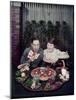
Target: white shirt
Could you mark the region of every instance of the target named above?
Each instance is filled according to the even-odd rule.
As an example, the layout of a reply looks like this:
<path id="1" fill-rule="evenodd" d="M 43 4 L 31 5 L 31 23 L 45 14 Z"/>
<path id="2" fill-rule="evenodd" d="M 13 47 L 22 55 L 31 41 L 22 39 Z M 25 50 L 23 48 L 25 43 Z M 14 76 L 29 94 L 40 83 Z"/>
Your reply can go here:
<path id="1" fill-rule="evenodd" d="M 67 52 L 61 51 L 59 49 L 53 48 L 55 49 L 51 52 L 47 49 L 44 50 L 44 55 L 43 60 L 46 62 L 51 63 L 55 63 L 59 60 L 57 59 L 65 59 L 69 58 L 69 56 Z"/>

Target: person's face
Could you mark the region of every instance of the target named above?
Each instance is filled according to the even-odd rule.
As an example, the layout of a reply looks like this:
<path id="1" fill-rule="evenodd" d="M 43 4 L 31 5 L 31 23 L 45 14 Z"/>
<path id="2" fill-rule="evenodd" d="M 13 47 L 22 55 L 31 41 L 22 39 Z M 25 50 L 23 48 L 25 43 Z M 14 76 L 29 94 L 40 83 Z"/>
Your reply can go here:
<path id="1" fill-rule="evenodd" d="M 54 44 L 48 43 L 47 44 L 47 49 L 52 50 L 54 49 Z"/>
<path id="2" fill-rule="evenodd" d="M 39 50 L 40 46 L 39 40 L 34 40 L 32 44 L 32 46 L 33 50 L 37 52 Z"/>

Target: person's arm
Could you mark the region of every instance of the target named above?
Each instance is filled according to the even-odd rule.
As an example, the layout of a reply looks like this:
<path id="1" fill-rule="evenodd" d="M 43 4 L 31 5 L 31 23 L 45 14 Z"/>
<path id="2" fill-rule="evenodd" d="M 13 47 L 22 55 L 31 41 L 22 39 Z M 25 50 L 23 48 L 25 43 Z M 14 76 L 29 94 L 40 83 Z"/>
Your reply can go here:
<path id="1" fill-rule="evenodd" d="M 20 61 L 21 64 L 28 63 L 29 59 L 27 56 L 29 51 L 29 48 L 26 48 L 24 51 Z"/>
<path id="2" fill-rule="evenodd" d="M 70 57 L 67 51 L 66 52 L 62 51 L 61 51 L 57 49 L 57 54 L 59 59 L 68 59 Z"/>

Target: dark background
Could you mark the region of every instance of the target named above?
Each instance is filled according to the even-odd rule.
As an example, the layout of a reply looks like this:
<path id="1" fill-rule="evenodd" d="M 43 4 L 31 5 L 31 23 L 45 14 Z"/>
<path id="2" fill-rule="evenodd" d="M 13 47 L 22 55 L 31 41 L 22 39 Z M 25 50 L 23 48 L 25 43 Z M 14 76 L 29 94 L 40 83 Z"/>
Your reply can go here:
<path id="1" fill-rule="evenodd" d="M 55 18 L 49 17 L 47 21 L 46 17 L 45 19 L 40 19 L 40 17 L 37 21 L 35 17 L 30 19 L 28 19 L 29 15 L 29 11 L 30 12 L 28 8 L 30 4 L 30 7 L 34 5 L 34 7 L 41 7 L 42 5 L 42 9 L 44 4 L 29 3 L 19 2 L 12 2 L 14 1 L 10 2 L 10 12 L 11 30 L 11 97 L 14 98 L 30 97 L 45 96 L 69 95 L 72 95 L 74 92 L 74 17 L 74 6 L 72 5 L 58 5 L 45 4 L 45 6 L 47 5 L 47 7 L 51 7 L 51 9 L 55 9 L 54 10 L 51 14 L 55 14 L 54 12 L 57 7 L 59 11 L 62 7 L 64 8 L 64 12 L 66 12 L 65 8 L 68 9 L 68 13 L 65 13 L 64 17 L 60 15 L 64 14 L 63 13 L 62 11 L 56 16 L 61 16 L 58 21 L 56 18 Z M 41 46 L 43 49 L 46 48 L 46 42 L 48 37 L 54 37 L 56 41 L 56 47 L 60 49 L 65 51 L 67 50 L 70 56 L 70 60 L 69 58 L 68 60 L 70 75 L 70 80 L 65 84 L 58 90 L 49 92 L 31 92 L 27 90 L 20 84 L 15 80 L 15 72 L 17 71 L 17 67 L 20 63 L 20 59 L 23 52 L 25 48 L 30 46 L 30 40 L 32 36 L 39 36 L 40 40 Z M 48 16 L 50 16 L 49 13 L 48 12 Z M 41 16 L 44 17 L 44 15 Z M 70 23 L 69 21 L 70 19 Z M 73 14 L 70 14 L 71 13 Z"/>

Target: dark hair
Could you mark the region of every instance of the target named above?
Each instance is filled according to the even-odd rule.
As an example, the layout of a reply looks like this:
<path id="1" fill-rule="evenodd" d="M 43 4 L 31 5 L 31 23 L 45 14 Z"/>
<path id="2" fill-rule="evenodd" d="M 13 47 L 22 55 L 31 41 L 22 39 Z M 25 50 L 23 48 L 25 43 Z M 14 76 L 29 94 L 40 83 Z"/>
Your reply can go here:
<path id="1" fill-rule="evenodd" d="M 38 37 L 34 36 L 36 37 L 31 37 L 31 42 L 32 44 L 34 40 L 39 40 L 40 41 Z"/>
<path id="2" fill-rule="evenodd" d="M 51 44 L 54 44 L 55 46 L 55 38 L 48 38 L 48 41 L 47 42 Z"/>

